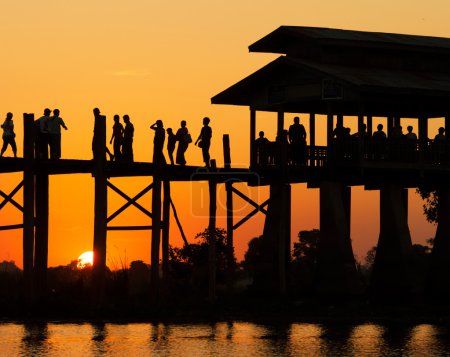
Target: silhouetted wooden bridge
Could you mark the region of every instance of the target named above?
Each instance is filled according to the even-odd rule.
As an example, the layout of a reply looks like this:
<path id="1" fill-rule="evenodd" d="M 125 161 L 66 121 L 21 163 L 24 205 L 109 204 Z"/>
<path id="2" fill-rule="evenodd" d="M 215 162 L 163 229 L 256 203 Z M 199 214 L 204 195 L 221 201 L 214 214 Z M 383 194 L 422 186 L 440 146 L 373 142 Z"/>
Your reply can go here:
<path id="1" fill-rule="evenodd" d="M 155 300 L 159 293 L 159 248 L 162 244 L 162 280 L 168 276 L 169 219 L 171 207 L 175 209 L 170 196 L 170 181 L 207 181 L 209 185 L 209 229 L 216 229 L 216 185 L 225 183 L 227 195 L 227 235 L 228 259 L 233 260 L 233 231 L 260 211 L 265 214 L 263 258 L 266 263 L 262 271 L 262 283 L 268 291 L 287 292 L 290 253 L 291 183 L 307 183 L 308 187 L 320 189 L 320 236 L 316 290 L 321 294 L 359 294 L 363 290 L 357 274 L 350 236 L 351 186 L 362 185 L 367 189 L 380 190 L 380 234 L 372 278 L 373 291 L 383 294 L 403 294 L 412 288 L 409 268 L 412 246 L 407 217 L 407 188 L 424 186 L 439 192 L 439 222 L 435 241 L 430 285 L 438 292 L 450 294 L 450 148 L 447 141 L 437 144 L 428 139 L 428 122 L 434 118 L 445 118 L 446 138 L 450 143 L 450 39 L 301 27 L 281 27 L 249 47 L 251 51 L 280 53 L 284 55 L 212 98 L 212 104 L 244 105 L 250 108 L 250 168 L 232 168 L 229 137 L 224 135 L 224 167 L 173 166 L 139 162 L 106 162 L 106 117 L 95 117 L 96 137 L 93 147 L 94 160 L 39 160 L 34 157 L 33 114 L 24 114 L 24 159 L 1 159 L 0 173 L 23 172 L 23 181 L 9 194 L 0 191 L 4 200 L 0 208 L 9 202 L 23 212 L 23 223 L 1 229 L 24 228 L 24 273 L 30 292 L 33 284 L 37 291 L 45 291 L 48 239 L 48 175 L 91 173 L 95 180 L 94 273 L 100 297 L 104 290 L 107 230 L 150 229 L 152 238 L 151 260 L 152 292 Z M 300 113 L 308 116 L 309 130 L 304 163 L 293 162 L 286 136 L 285 113 Z M 265 149 L 263 159 L 256 144 L 256 120 L 258 111 L 277 112 L 277 140 Z M 152 226 L 114 227 L 108 223 L 132 204 L 152 219 Z M 133 198 L 113 185 L 109 178 L 127 176 L 152 176 L 152 182 Z M 417 120 L 418 140 L 407 143 L 392 140 L 394 130 L 400 127 L 403 117 Z M 255 202 L 233 186 L 238 181 L 254 186 L 270 185 L 270 198 L 262 203 Z M 357 121 L 358 134 L 350 140 L 336 140 L 333 131 L 349 117 Z M 238 222 L 233 221 L 233 193 L 255 208 L 251 213 Z M 107 210 L 107 188 L 119 193 L 128 203 L 109 216 Z M 381 146 L 373 141 L 373 118 L 383 118 L 388 137 Z M 318 114 L 327 117 L 326 146 L 316 146 L 316 123 Z M 215 297 L 215 240 L 210 239 L 210 298 Z M 152 189 L 151 211 L 139 205 L 136 201 Z M 14 200 L 14 195 L 23 187 L 24 193 L 23 206 Z"/>

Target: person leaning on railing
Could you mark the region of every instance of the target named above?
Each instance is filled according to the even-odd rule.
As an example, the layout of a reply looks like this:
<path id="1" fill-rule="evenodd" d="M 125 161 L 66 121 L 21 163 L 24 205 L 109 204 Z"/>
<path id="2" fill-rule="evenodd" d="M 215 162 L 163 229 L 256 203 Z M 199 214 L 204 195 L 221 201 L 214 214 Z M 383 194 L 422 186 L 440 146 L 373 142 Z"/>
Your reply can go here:
<path id="1" fill-rule="evenodd" d="M 435 137 L 433 142 L 434 162 L 437 164 L 441 164 L 446 159 L 445 156 L 446 139 L 445 134 L 445 128 L 441 126 L 438 130 L 438 134 Z"/>

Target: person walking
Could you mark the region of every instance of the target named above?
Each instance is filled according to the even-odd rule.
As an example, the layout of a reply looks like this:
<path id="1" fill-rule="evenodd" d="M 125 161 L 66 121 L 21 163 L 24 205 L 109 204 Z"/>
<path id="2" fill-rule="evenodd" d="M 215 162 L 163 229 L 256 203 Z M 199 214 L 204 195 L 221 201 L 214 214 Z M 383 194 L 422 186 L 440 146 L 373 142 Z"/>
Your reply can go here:
<path id="1" fill-rule="evenodd" d="M 166 164 L 166 161 L 163 152 L 164 143 L 165 139 L 165 129 L 164 129 L 162 120 L 157 120 L 155 123 L 150 126 L 150 130 L 151 129 L 155 131 L 154 141 L 153 160 L 153 164 L 157 165 L 161 165 Z"/>
<path id="2" fill-rule="evenodd" d="M 37 158 L 44 159 L 48 159 L 49 155 L 48 149 L 49 145 L 49 141 L 48 122 L 50 117 L 51 111 L 49 108 L 45 108 L 43 114 L 40 118 L 35 121 L 35 153 Z"/>
<path id="3" fill-rule="evenodd" d="M 17 148 L 15 140 L 14 125 L 12 118 L 13 118 L 13 114 L 10 112 L 8 112 L 5 120 L 1 127 L 3 130 L 2 138 L 3 140 L 3 144 L 0 153 L 0 157 L 2 157 L 6 150 L 9 144 L 11 147 L 15 158 L 17 158 Z"/>
<path id="4" fill-rule="evenodd" d="M 120 122 L 120 116 L 116 114 L 115 116 L 114 114 L 114 121 L 112 137 L 111 136 L 110 144 L 114 143 L 113 144 L 113 150 L 114 154 L 113 156 L 115 161 L 121 161 L 122 159 L 122 148 L 124 132 L 124 128 L 122 124 Z"/>
<path id="5" fill-rule="evenodd" d="M 168 135 L 167 148 L 168 153 L 171 164 L 172 165 L 176 164 L 174 163 L 173 154 L 175 150 L 176 142 L 177 141 L 176 136 L 173 132 L 172 128 L 167 128 L 166 132 L 167 132 Z"/>
<path id="6" fill-rule="evenodd" d="M 210 156 L 209 152 L 211 141 L 212 135 L 212 131 L 211 127 L 209 127 L 210 120 L 208 117 L 204 117 L 206 118 L 203 118 L 203 127 L 194 145 L 198 145 L 202 150 L 203 160 L 205 164 L 206 167 L 210 167 Z"/>
<path id="7" fill-rule="evenodd" d="M 184 156 L 189 144 L 193 141 L 192 140 L 186 125 L 187 124 L 185 120 L 181 121 L 181 128 L 179 128 L 176 134 L 176 140 L 178 141 L 178 145 L 176 157 L 176 163 L 180 165 L 186 165 L 186 161 Z"/>
<path id="8" fill-rule="evenodd" d="M 124 115 L 123 118 L 125 125 L 123 137 L 122 150 L 122 154 L 123 160 L 129 162 L 134 162 L 133 147 L 134 127 L 132 123 L 131 124 L 130 119 L 128 115 Z"/>
<path id="9" fill-rule="evenodd" d="M 63 120 L 60 116 L 59 117 L 60 113 L 59 109 L 53 109 L 53 116 L 48 119 L 47 125 L 47 129 L 49 134 L 50 154 L 50 159 L 61 159 L 61 128 L 62 126 L 65 130 L 69 130 L 68 129 Z"/>

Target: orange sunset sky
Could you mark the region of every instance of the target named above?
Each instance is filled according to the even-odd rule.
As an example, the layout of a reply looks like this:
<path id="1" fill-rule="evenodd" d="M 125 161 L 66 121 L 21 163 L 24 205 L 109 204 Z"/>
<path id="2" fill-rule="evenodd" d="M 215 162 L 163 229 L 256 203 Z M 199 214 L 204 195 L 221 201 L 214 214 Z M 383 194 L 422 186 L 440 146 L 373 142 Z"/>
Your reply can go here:
<path id="1" fill-rule="evenodd" d="M 70 131 L 63 131 L 63 158 L 91 159 L 91 146 L 93 123 L 92 108 L 98 106 L 107 117 L 109 137 L 114 114 L 128 114 L 135 126 L 135 161 L 151 161 L 153 135 L 148 125 L 161 118 L 167 127 L 178 128 L 180 120 L 186 120 L 194 140 L 200 131 L 202 117 L 210 116 L 213 130 L 212 157 L 217 159 L 219 167 L 223 165 L 222 134 L 230 134 L 233 165 L 248 166 L 249 109 L 245 107 L 214 106 L 209 103 L 211 97 L 276 58 L 275 54 L 249 54 L 247 46 L 282 25 L 311 26 L 450 37 L 450 2 L 442 0 L 419 1 L 415 0 L 342 1 L 266 0 L 150 0 L 82 0 L 72 1 L 50 0 L 2 0 L 0 4 L 0 34 L 2 53 L 0 72 L 1 83 L 0 116 L 13 111 L 20 157 L 23 148 L 22 113 L 29 112 L 39 116 L 45 107 L 58 108 Z M 50 210 L 49 266 L 67 264 L 85 251 L 92 250 L 94 181 L 90 175 L 67 175 L 50 177 Z M 377 191 L 364 191 L 362 187 L 352 188 L 352 238 L 355 255 L 361 260 L 369 248 L 377 243 L 379 219 Z M 150 232 L 109 232 L 108 237 L 108 265 L 113 268 L 136 259 L 150 261 Z M 192 206 L 192 196 L 201 195 L 202 185 L 187 183 L 172 185 L 172 196 L 189 241 L 209 224 L 204 210 Z M 299 230 L 319 228 L 319 190 L 307 190 L 305 185 L 294 185 L 292 192 L 292 237 L 294 242 Z M 421 243 L 434 235 L 435 226 L 428 224 L 423 217 L 420 198 L 410 189 L 409 223 L 413 242 Z M 22 230 L 0 232 L 0 260 L 14 260 L 22 267 Z M 263 217 L 259 214 L 235 232 L 235 245 L 238 259 L 242 259 L 249 239 L 262 233 Z M 134 195 L 151 182 L 151 178 L 113 179 L 115 184 L 129 195 Z M 264 130 L 269 139 L 275 139 L 276 115 L 257 113 L 257 130 Z M 151 223 L 137 210 L 131 208 L 112 222 L 116 225 L 134 224 L 143 225 Z M 0 212 L 0 225 L 21 223 L 21 215 L 17 209 L 9 205 Z M 8 193 L 21 181 L 21 174 L 1 174 L 0 189 Z M 191 145 L 186 154 L 188 163 L 201 165 L 201 150 Z M 325 144 L 324 119 L 319 117 L 317 128 L 317 145 Z M 114 193 L 110 191 L 109 213 L 125 202 Z M 178 246 L 182 242 L 173 220 L 171 232 L 171 243 Z M 429 136 L 433 138 L 442 121 L 436 120 L 430 123 Z M 267 189 L 249 193 L 261 202 L 267 198 Z M 225 227 L 224 210 L 219 201 L 218 227 Z M 150 208 L 151 195 L 147 194 L 138 202 Z M 344 124 L 355 129 L 355 118 L 347 118 Z M 286 114 L 286 127 L 290 124 L 294 115 Z M 299 115 L 308 131 L 307 115 Z M 250 209 L 244 207 L 238 214 L 246 213 Z M 21 202 L 21 191 L 16 199 Z"/>

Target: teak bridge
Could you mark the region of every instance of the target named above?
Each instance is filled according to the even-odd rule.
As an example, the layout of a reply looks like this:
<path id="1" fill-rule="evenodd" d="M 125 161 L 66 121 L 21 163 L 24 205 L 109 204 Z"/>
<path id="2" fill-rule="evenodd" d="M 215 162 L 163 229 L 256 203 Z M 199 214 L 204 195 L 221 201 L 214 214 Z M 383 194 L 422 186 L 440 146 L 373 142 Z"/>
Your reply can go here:
<path id="1" fill-rule="evenodd" d="M 216 224 L 216 186 L 222 184 L 226 185 L 227 209 L 227 243 L 229 260 L 233 261 L 233 231 L 260 211 L 266 215 L 262 256 L 265 263 L 260 272 L 260 282 L 268 291 L 287 292 L 289 281 L 291 198 L 291 184 L 307 183 L 309 188 L 320 188 L 320 236 L 316 287 L 319 294 L 360 294 L 363 288 L 357 274 L 350 236 L 351 187 L 357 185 L 380 192 L 380 233 L 371 282 L 372 291 L 382 294 L 403 294 L 411 291 L 412 279 L 409 269 L 412 247 L 407 217 L 408 208 L 407 189 L 424 186 L 439 193 L 438 224 L 433 251 L 429 286 L 438 293 L 450 293 L 450 148 L 447 142 L 450 136 L 450 39 L 442 38 L 315 28 L 282 26 L 249 47 L 251 52 L 281 53 L 279 58 L 212 98 L 212 104 L 240 105 L 250 107 L 250 164 L 248 169 L 231 168 L 229 136 L 224 135 L 224 167 L 207 169 L 189 166 L 158 165 L 143 163 L 106 162 L 106 117 L 95 117 L 96 137 L 93 144 L 94 160 L 39 160 L 34 153 L 33 114 L 24 114 L 24 156 L 19 159 L 1 159 L 0 173 L 23 172 L 23 181 L 9 194 L 0 191 L 3 198 L 0 209 L 9 202 L 23 212 L 23 223 L 12 226 L 4 226 L 0 229 L 23 229 L 23 262 L 25 282 L 29 290 L 45 291 L 48 245 L 49 175 L 81 173 L 92 173 L 95 182 L 94 265 L 93 271 L 100 297 L 105 288 L 107 230 L 151 230 L 151 273 L 152 295 L 157 298 L 168 275 L 168 261 L 170 209 L 176 209 L 170 197 L 170 182 L 196 180 L 209 182 L 209 230 L 214 231 Z M 284 118 L 286 113 L 298 113 L 309 117 L 308 145 L 304 149 L 304 160 L 300 163 L 293 160 L 292 146 L 287 143 Z M 277 112 L 277 140 L 263 148 L 255 142 L 257 111 Z M 152 225 L 127 227 L 110 225 L 113 219 L 132 204 L 152 219 Z M 152 176 L 152 182 L 133 198 L 114 186 L 110 179 L 125 176 Z M 244 182 L 253 186 L 270 186 L 270 198 L 262 203 L 255 202 L 234 187 L 235 182 Z M 396 138 L 394 133 L 401 126 L 402 118 L 416 119 L 418 124 L 418 139 L 410 142 Z M 434 118 L 445 118 L 446 140 L 435 142 L 428 139 L 428 122 Z M 253 206 L 254 210 L 239 222 L 233 220 L 233 194 Z M 350 138 L 335 138 L 336 127 L 343 127 L 344 118 L 357 119 L 358 133 Z M 316 122 L 319 114 L 327 117 L 326 146 L 316 146 Z M 114 213 L 107 215 L 108 187 L 128 202 Z M 210 298 L 215 297 L 215 240 L 210 238 Z M 387 140 L 375 141 L 373 123 L 374 118 L 383 118 L 387 132 Z M 152 189 L 151 211 L 145 208 L 136 201 Z M 23 206 L 14 200 L 14 196 L 23 187 Z M 161 245 L 162 249 L 162 285 L 159 277 Z M 175 210 L 174 217 L 182 232 Z"/>

